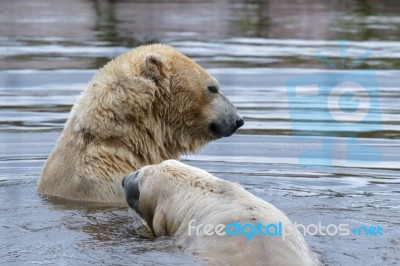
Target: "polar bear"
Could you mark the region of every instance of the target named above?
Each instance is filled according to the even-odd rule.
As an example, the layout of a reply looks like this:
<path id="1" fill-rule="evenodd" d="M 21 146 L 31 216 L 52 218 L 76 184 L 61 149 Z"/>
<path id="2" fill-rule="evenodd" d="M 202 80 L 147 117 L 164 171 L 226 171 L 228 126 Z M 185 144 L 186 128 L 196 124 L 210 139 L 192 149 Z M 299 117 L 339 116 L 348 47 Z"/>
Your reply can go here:
<path id="1" fill-rule="evenodd" d="M 218 178 L 203 170 L 189 166 L 174 160 L 168 160 L 159 164 L 146 166 L 124 177 L 122 183 L 128 205 L 136 211 L 146 223 L 155 236 L 166 235 L 173 235 L 178 246 L 185 251 L 199 256 L 211 265 L 302 265 L 306 266 L 319 265 L 318 259 L 310 249 L 302 235 L 284 214 L 274 206 L 248 192 L 242 186 Z"/>
<path id="2" fill-rule="evenodd" d="M 222 95 L 217 80 L 210 75 L 201 67 L 189 58 L 169 46 L 158 44 L 153 44 L 136 48 L 121 55 L 108 63 L 96 73 L 73 107 L 70 116 L 54 149 L 44 165 L 38 187 L 38 194 L 56 196 L 76 200 L 120 204 L 126 204 L 121 183 L 123 177 L 134 170 L 146 165 L 159 163 L 167 159 L 178 159 L 180 155 L 197 151 L 210 141 L 231 135 L 244 123 L 243 119 L 229 100 Z"/>

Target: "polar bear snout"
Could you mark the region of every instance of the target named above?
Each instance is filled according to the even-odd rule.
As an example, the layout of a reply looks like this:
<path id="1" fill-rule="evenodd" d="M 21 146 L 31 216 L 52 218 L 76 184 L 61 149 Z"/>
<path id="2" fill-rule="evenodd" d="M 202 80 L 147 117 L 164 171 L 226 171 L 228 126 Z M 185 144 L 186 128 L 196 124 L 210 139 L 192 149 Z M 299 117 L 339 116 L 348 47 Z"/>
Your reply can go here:
<path id="1" fill-rule="evenodd" d="M 136 179 L 139 173 L 139 170 L 135 171 L 128 175 L 123 178 L 122 183 L 122 187 L 126 188 L 125 187 L 125 182 L 129 182 L 128 179 Z"/>
<path id="2" fill-rule="evenodd" d="M 218 122 L 212 122 L 210 125 L 210 129 L 213 133 L 215 135 L 218 137 L 228 137 L 232 135 L 239 128 L 244 124 L 244 122 L 243 118 L 239 115 L 235 118 L 230 121 L 226 119 L 222 119 L 222 121 Z"/>
<path id="3" fill-rule="evenodd" d="M 124 177 L 122 181 L 122 185 L 124 189 L 125 197 L 126 201 L 130 207 L 134 209 L 136 212 L 140 213 L 139 210 L 139 205 L 140 193 L 138 177 L 139 173 L 139 170 L 138 170 Z"/>
<path id="4" fill-rule="evenodd" d="M 214 119 L 210 124 L 210 129 L 215 136 L 220 137 L 227 137 L 232 135 L 239 128 L 244 125 L 244 121 L 242 116 L 240 115 L 235 107 L 227 98 L 221 95 L 213 100 L 213 109 L 216 115 Z"/>
<path id="5" fill-rule="evenodd" d="M 237 128 L 239 128 L 244 125 L 244 119 L 241 117 L 240 116 L 236 122 Z"/>

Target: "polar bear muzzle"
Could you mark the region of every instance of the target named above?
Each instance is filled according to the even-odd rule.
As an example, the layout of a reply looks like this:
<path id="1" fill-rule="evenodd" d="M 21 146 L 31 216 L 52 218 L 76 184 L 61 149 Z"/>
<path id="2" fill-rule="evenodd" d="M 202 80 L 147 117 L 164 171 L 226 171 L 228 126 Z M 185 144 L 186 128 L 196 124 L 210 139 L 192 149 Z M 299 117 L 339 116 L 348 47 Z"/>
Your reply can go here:
<path id="1" fill-rule="evenodd" d="M 140 214 L 139 202 L 140 194 L 139 184 L 138 179 L 139 171 L 136 171 L 124 177 L 122 181 L 122 185 L 124 188 L 125 197 L 127 202 L 129 206 L 135 210 L 136 212 Z"/>
<path id="2" fill-rule="evenodd" d="M 216 116 L 210 124 L 210 129 L 213 134 L 218 138 L 231 136 L 234 132 L 244 124 L 244 121 L 242 117 L 238 112 L 234 105 L 225 97 L 221 94 L 219 94 L 218 97 L 214 98 L 212 104 L 214 112 Z"/>

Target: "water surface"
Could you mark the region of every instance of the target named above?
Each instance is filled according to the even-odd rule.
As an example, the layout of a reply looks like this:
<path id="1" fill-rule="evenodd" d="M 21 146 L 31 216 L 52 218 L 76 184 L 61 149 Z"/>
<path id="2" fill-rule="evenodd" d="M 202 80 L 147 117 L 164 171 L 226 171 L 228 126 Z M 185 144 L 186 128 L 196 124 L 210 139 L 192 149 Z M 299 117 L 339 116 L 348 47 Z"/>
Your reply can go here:
<path id="1" fill-rule="evenodd" d="M 152 239 L 128 209 L 42 198 L 35 193 L 42 166 L 53 148 L 74 103 L 97 69 L 110 59 L 135 46 L 156 41 L 170 44 L 196 60 L 219 80 L 223 92 L 238 108 L 247 123 L 233 136 L 210 143 L 201 153 L 182 157 L 184 162 L 204 169 L 222 178 L 241 184 L 251 192 L 281 209 L 294 221 L 301 223 L 346 223 L 353 227 L 379 225 L 384 228 L 384 236 L 307 236 L 306 240 L 327 265 L 398 265 L 400 258 L 400 157 L 398 151 L 400 147 L 400 92 L 399 88 L 400 26 L 399 8 L 394 0 L 375 3 L 359 1 L 297 1 L 253 1 L 221 1 L 217 4 L 205 1 L 195 3 L 182 1 L 166 2 L 91 1 L 75 0 L 56 4 L 47 0 L 34 1 L 1 1 L 0 9 L 0 265 L 46 264 L 67 265 L 103 264 L 108 265 L 144 264 L 183 265 L 200 262 L 176 249 L 171 238 Z M 306 102 L 288 98 L 287 82 L 295 78 L 323 74 L 332 76 L 361 71 L 364 78 L 374 75 L 379 93 L 379 117 L 364 122 L 369 126 L 360 131 L 323 125 L 327 122 L 323 115 L 325 104 L 320 98 Z M 360 150 L 349 150 L 349 140 L 377 150 L 381 156 L 380 160 L 354 162 L 347 159 L 361 156 Z M 313 156 L 306 159 L 309 165 L 301 166 L 299 159 L 305 151 L 318 150 L 327 140 L 333 145 L 331 160 Z M 321 54 L 335 65 L 327 65 L 316 58 Z M 355 66 L 353 65 L 367 50 L 368 58 Z M 344 110 L 334 109 L 333 113 L 338 114 Z"/>

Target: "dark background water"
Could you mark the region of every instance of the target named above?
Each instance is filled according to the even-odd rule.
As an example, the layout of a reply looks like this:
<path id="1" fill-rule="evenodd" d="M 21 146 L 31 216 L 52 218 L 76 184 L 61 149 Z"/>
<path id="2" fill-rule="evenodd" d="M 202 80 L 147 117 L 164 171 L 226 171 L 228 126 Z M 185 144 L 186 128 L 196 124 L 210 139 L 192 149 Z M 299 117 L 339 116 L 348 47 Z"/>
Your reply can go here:
<path id="1" fill-rule="evenodd" d="M 137 221 L 127 209 L 43 199 L 35 191 L 42 165 L 54 146 L 74 102 L 95 71 L 120 53 L 139 45 L 155 42 L 167 43 L 196 60 L 220 81 L 223 93 L 236 105 L 246 120 L 245 126 L 234 136 L 209 144 L 202 153 L 181 158 L 184 162 L 200 167 L 228 180 L 241 183 L 246 189 L 281 209 L 294 221 L 301 223 L 348 223 L 351 227 L 381 225 L 384 229 L 384 236 L 307 236 L 306 240 L 327 265 L 398 265 L 400 258 L 400 165 L 399 161 L 400 103 L 399 77 L 400 49 L 400 4 L 396 1 L 202 1 L 49 1 L 2 0 L 0 4 L 0 265 L 46 264 L 71 265 L 103 264 L 110 265 L 145 264 L 186 265 L 194 260 L 176 250 L 170 238 L 151 240 L 142 232 L 137 232 Z M 336 123 L 330 124 L 324 115 L 326 104 L 323 98 L 313 98 L 309 101 L 292 100 L 287 93 L 287 82 L 296 78 L 325 74 L 328 83 L 337 81 L 331 77 L 344 76 L 350 73 L 350 77 L 375 78 L 379 104 L 374 109 L 379 116 L 365 119 L 368 128 L 350 127 L 345 130 Z M 348 158 L 365 158 L 366 150 L 352 149 L 349 140 L 378 150 L 381 158 L 375 161 L 361 160 L 354 162 Z M 307 157 L 307 166 L 300 165 L 303 151 L 320 149 L 322 143 L 332 143 L 331 155 Z M 338 109 L 330 110 L 333 114 L 351 118 L 351 113 Z M 366 60 L 356 61 L 366 55 Z M 306 137 L 299 139 L 298 133 Z"/>
<path id="2" fill-rule="evenodd" d="M 341 55 L 337 51 L 337 40 L 349 40 L 350 58 L 355 58 L 367 49 L 372 49 L 371 58 L 360 67 L 367 68 L 390 69 L 399 67 L 400 49 L 398 43 L 400 36 L 400 6 L 396 0 L 373 1 L 292 1 L 288 0 L 276 1 L 240 1 L 236 0 L 206 1 L 87 1 L 81 0 L 61 1 L 43 0 L 33 1 L 17 0 L 13 1 L 3 0 L 0 4 L 1 60 L 1 69 L 24 69 L 28 68 L 41 69 L 96 69 L 126 49 L 150 42 L 164 42 L 173 44 L 202 63 L 205 67 L 222 66 L 252 67 L 256 66 L 281 67 L 323 67 L 315 57 L 317 51 L 323 51 L 328 57 L 337 58 Z"/>

